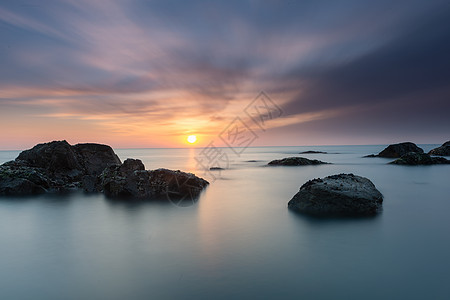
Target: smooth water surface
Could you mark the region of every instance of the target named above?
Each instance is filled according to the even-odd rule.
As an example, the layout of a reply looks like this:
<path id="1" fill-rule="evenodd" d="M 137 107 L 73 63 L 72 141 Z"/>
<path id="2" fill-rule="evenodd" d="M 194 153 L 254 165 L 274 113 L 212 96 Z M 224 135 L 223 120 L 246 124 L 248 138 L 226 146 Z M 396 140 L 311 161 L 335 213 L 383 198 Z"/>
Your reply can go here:
<path id="1" fill-rule="evenodd" d="M 130 157 L 142 159 L 148 170 L 163 167 L 193 172 L 209 180 L 211 184 L 196 203 L 187 207 L 180 207 L 168 202 L 126 202 L 107 199 L 102 195 L 88 195 L 78 193 L 62 196 L 44 196 L 25 198 L 0 198 L 0 299 L 448 299 L 450 292 L 450 196 L 450 166 L 424 166 L 414 167 L 387 165 L 390 160 L 379 158 L 361 158 L 365 155 L 379 152 L 384 146 L 323 146 L 319 147 L 272 147 L 248 148 L 239 156 L 229 153 L 229 169 L 213 173 L 214 181 L 196 164 L 202 149 L 133 149 L 116 151 L 122 160 Z M 384 212 L 375 218 L 361 219 L 313 219 L 287 210 L 287 203 L 306 180 L 344 172 L 369 177 L 384 195 Z M 294 167 L 266 167 L 267 161 L 296 155 L 334 163 L 329 165 Z M 0 163 L 14 158 L 19 152 L 0 152 Z M 332 154 L 296 154 L 306 150 L 322 150 Z M 426 152 L 435 145 L 422 145 Z"/>

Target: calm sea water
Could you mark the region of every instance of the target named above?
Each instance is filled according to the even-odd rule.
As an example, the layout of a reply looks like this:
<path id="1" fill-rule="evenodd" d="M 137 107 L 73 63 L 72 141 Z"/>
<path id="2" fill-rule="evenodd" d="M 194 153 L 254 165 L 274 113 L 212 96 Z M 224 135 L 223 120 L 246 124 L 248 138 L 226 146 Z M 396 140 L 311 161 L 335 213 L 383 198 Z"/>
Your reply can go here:
<path id="1" fill-rule="evenodd" d="M 388 160 L 380 158 L 362 158 L 363 155 L 380 152 L 385 146 L 330 146 L 326 147 L 279 147 L 247 148 L 240 157 L 229 153 L 229 169 L 214 173 L 217 178 L 193 205 L 184 207 L 162 202 L 124 202 L 108 200 L 104 196 L 79 193 L 62 196 L 40 196 L 36 198 L 0 198 L 0 299 L 449 299 L 450 291 L 450 166 L 426 166 L 412 167 L 387 165 Z M 306 180 L 348 171 L 370 178 L 385 197 L 383 213 L 376 218 L 317 220 L 288 211 L 287 203 Z M 128 157 L 141 158 L 148 169 L 163 167 L 193 172 L 208 179 L 196 166 L 195 158 L 200 155 L 200 149 L 132 149 L 116 151 L 122 160 Z M 269 160 L 291 156 L 306 150 L 322 150 L 333 154 L 310 154 L 300 155 L 334 163 L 330 165 L 295 167 L 263 167 Z M 1 151 L 0 163 L 15 158 L 19 152 Z M 427 151 L 437 145 L 420 145 Z"/>

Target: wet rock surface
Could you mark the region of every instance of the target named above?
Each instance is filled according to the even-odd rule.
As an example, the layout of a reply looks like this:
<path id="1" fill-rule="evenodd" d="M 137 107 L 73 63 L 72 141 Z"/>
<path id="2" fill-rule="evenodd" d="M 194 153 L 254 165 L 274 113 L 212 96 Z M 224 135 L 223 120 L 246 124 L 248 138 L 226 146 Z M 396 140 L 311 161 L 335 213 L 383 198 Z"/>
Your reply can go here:
<path id="1" fill-rule="evenodd" d="M 351 174 L 341 174 L 329 176 L 324 178 L 311 180 L 302 185 L 298 193 L 289 201 L 288 206 L 291 209 L 303 213 L 316 216 L 365 216 L 374 215 L 382 210 L 383 195 L 378 191 L 373 183 L 367 178 Z"/>

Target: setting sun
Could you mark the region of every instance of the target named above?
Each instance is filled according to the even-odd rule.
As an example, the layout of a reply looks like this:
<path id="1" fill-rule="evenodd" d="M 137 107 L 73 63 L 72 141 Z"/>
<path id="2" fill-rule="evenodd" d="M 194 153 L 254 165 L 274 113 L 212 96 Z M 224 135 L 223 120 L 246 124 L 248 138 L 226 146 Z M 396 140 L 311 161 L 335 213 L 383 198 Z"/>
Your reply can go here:
<path id="1" fill-rule="evenodd" d="M 195 135 L 191 135 L 187 137 L 187 141 L 192 144 L 196 142 L 197 141 L 197 137 Z"/>

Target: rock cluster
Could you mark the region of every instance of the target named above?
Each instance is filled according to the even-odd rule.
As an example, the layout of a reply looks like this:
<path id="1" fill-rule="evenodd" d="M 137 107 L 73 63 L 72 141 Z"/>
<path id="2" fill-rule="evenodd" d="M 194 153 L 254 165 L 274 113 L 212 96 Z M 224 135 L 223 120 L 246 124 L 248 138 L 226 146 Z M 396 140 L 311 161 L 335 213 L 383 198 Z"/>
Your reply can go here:
<path id="1" fill-rule="evenodd" d="M 376 189 L 374 184 L 367 178 L 351 174 L 341 174 L 329 176 L 321 179 L 311 180 L 302 185 L 298 193 L 289 201 L 288 206 L 290 209 L 304 213 L 317 216 L 357 216 L 374 215 L 382 210 L 383 195 Z"/>
<path id="2" fill-rule="evenodd" d="M 296 166 L 313 165 L 328 164 L 328 163 L 318 160 L 311 160 L 306 158 L 300 157 L 288 157 L 290 158 L 286 158 L 278 160 L 274 160 L 268 163 L 268 165 L 275 166 Z"/>
<path id="3" fill-rule="evenodd" d="M 29 195 L 49 192 L 50 193 L 81 189 L 87 192 L 103 192 L 109 196 L 127 196 L 139 198 L 150 198 L 159 196 L 165 193 L 170 193 L 174 196 L 197 196 L 209 183 L 193 174 L 163 169 L 147 171 L 140 160 L 127 159 L 123 164 L 110 146 L 98 144 L 79 144 L 72 146 L 66 141 L 54 141 L 49 143 L 39 144 L 31 149 L 21 152 L 17 158 L 0 166 L 0 195 Z"/>

